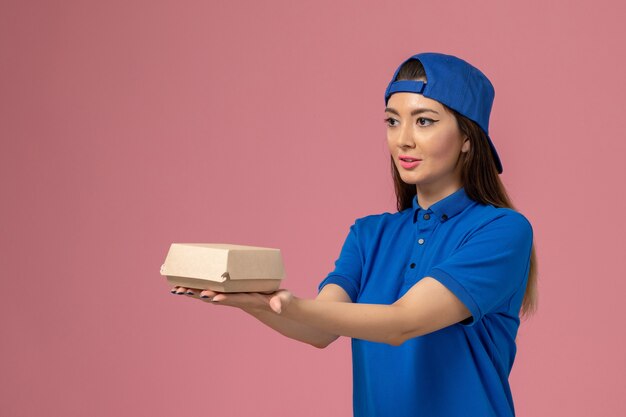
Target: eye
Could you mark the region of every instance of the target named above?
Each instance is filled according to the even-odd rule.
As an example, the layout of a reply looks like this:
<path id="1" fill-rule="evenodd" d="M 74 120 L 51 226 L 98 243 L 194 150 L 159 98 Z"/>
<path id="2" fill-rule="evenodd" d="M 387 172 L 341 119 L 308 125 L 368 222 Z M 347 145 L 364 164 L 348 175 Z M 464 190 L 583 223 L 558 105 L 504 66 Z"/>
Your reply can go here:
<path id="1" fill-rule="evenodd" d="M 437 121 L 432 119 L 421 117 L 420 116 L 417 120 L 418 125 L 423 126 L 428 126 L 432 124 Z M 423 122 L 426 122 L 426 124 L 421 123 Z"/>
<path id="2" fill-rule="evenodd" d="M 396 120 L 390 117 L 388 117 L 383 120 L 386 123 L 388 127 L 392 127 L 397 126 L 394 124 L 390 124 L 391 122 L 395 122 Z"/>

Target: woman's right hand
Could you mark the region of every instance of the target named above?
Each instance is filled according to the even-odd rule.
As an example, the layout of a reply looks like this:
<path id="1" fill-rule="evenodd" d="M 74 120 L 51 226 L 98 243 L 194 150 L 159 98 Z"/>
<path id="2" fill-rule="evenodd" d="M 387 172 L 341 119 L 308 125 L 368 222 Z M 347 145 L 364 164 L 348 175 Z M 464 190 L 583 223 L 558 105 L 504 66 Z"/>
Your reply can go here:
<path id="1" fill-rule="evenodd" d="M 199 299 L 208 303 L 236 307 L 248 312 L 261 311 L 270 311 L 276 313 L 280 313 L 284 305 L 291 301 L 292 295 L 289 291 L 282 289 L 268 294 L 255 292 L 223 293 L 210 290 L 203 290 L 188 288 L 178 286 L 171 289 L 171 293 L 181 295 L 185 294 L 189 297 Z"/>
<path id="2" fill-rule="evenodd" d="M 173 287 L 172 293 L 194 298 L 212 304 L 219 304 L 238 307 L 271 328 L 283 335 L 319 348 L 324 348 L 338 338 L 338 336 L 287 318 L 282 312 L 289 308 L 297 301 L 290 291 L 282 289 L 272 293 L 228 293 L 179 287 Z M 337 284 L 330 284 L 325 286 L 317 296 L 317 300 L 324 301 L 336 301 L 351 302 L 350 296 Z"/>

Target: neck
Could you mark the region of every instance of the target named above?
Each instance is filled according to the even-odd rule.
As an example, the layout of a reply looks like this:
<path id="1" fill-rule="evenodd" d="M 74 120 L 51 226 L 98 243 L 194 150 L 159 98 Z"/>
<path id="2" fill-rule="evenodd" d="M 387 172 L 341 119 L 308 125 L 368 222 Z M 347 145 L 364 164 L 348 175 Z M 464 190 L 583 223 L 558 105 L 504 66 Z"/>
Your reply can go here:
<path id="1" fill-rule="evenodd" d="M 425 210 L 437 202 L 459 190 L 462 186 L 461 182 L 456 182 L 443 187 L 437 186 L 433 186 L 429 184 L 425 185 L 421 184 L 416 186 L 417 196 L 418 205 Z"/>

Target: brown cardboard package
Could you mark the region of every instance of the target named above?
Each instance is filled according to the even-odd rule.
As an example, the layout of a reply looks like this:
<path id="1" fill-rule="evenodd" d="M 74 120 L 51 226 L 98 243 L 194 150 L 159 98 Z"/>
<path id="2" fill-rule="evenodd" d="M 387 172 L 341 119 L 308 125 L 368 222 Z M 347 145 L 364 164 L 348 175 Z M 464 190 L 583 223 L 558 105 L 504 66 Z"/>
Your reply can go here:
<path id="1" fill-rule="evenodd" d="M 280 249 L 222 243 L 172 243 L 169 250 L 164 263 L 161 267 L 160 274 L 166 276 L 169 283 L 173 286 L 181 286 L 187 288 L 208 289 L 220 292 L 271 292 L 279 289 L 281 281 L 284 277 L 284 269 Z"/>

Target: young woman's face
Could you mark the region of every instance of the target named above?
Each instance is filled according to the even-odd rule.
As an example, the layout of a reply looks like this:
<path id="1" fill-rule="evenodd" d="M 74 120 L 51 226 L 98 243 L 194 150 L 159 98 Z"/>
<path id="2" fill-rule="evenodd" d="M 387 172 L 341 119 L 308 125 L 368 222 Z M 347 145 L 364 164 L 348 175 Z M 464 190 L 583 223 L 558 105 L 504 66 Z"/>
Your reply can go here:
<path id="1" fill-rule="evenodd" d="M 385 111 L 388 145 L 395 164 L 404 183 L 416 184 L 418 195 L 421 191 L 427 193 L 452 192 L 461 187 L 461 165 L 459 160 L 461 153 L 469 150 L 470 142 L 460 130 L 453 114 L 445 109 L 441 103 L 415 93 L 399 92 L 391 95 Z M 404 162 L 400 158 L 406 157 L 421 160 L 416 163 Z"/>

